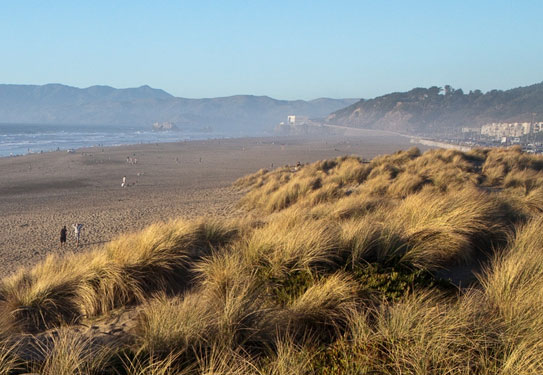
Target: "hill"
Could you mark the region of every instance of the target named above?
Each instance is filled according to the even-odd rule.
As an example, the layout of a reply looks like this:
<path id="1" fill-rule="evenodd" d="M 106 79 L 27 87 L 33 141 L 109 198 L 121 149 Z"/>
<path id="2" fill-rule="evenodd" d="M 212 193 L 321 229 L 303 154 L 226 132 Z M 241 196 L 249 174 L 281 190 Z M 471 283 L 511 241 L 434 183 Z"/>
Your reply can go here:
<path id="1" fill-rule="evenodd" d="M 87 253 L 53 257 L 31 269 L 23 269 L 0 283 L 0 373 L 31 372 L 43 374 L 362 374 L 535 374 L 543 371 L 543 313 L 540 307 L 543 294 L 542 239 L 539 232 L 543 222 L 543 157 L 523 154 L 520 149 L 479 149 L 466 153 L 450 150 L 431 150 L 423 154 L 415 148 L 367 161 L 354 157 L 344 157 L 298 166 L 286 166 L 271 171 L 263 170 L 238 180 L 235 186 L 247 192 L 241 203 L 248 213 L 239 219 L 208 218 L 157 223 L 138 233 L 126 234 Z"/>
<path id="2" fill-rule="evenodd" d="M 138 88 L 118 89 L 106 86 L 94 86 L 82 89 L 58 84 L 50 84 L 42 86 L 26 85 L 0 85 L 0 123 L 73 124 L 95 124 L 128 125 L 149 128 L 155 122 L 172 122 L 182 129 L 212 128 L 216 131 L 237 135 L 242 134 L 261 133 L 271 129 L 290 114 L 302 115 L 312 117 L 324 117 L 333 111 L 354 103 L 355 99 L 329 99 L 325 98 L 308 101 L 299 100 L 291 101 L 273 99 L 265 96 L 242 95 L 218 98 L 198 99 L 177 98 L 163 91 L 144 86 Z"/>
<path id="3" fill-rule="evenodd" d="M 456 90 L 448 86 L 443 90 L 437 87 L 423 88 L 416 88 L 407 92 L 401 92 L 393 93 L 367 100 L 361 100 L 346 108 L 337 111 L 328 116 L 327 122 L 335 124 L 357 127 L 395 131 L 409 133 L 435 135 L 459 132 L 461 127 L 476 127 L 490 122 L 543 121 L 543 83 L 504 91 L 494 90 L 484 93 L 478 90 L 470 91 L 467 95 L 460 89 Z"/>

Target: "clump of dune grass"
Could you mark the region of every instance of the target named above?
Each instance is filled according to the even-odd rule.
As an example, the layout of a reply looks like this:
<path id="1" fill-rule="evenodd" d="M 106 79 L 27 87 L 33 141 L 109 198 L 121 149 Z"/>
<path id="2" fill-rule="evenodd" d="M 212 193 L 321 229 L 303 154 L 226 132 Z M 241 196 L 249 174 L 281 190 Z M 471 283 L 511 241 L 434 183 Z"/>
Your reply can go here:
<path id="1" fill-rule="evenodd" d="M 42 337 L 43 342 L 37 342 L 37 349 L 45 360 L 34 365 L 36 371 L 43 375 L 86 375 L 101 372 L 107 367 L 110 360 L 115 352 L 113 348 L 101 345 L 94 341 L 92 337 L 85 336 L 79 333 L 65 329 L 55 331 L 49 336 Z"/>
<path id="2" fill-rule="evenodd" d="M 523 202 L 525 208 L 530 214 L 526 216 L 533 216 L 534 213 L 539 214 L 543 212 L 543 187 L 538 187 L 537 189 L 533 189 L 529 194 L 525 195 L 525 198 Z M 520 211 L 523 209 L 519 210 Z"/>
<path id="3" fill-rule="evenodd" d="M 181 373 L 176 363 L 176 354 L 171 354 L 164 358 L 157 358 L 152 355 L 145 359 L 138 357 L 133 358 L 128 356 L 121 358 L 122 368 L 122 373 L 128 375 L 176 375 Z M 185 374 L 189 373 L 189 371 L 185 370 Z"/>
<path id="4" fill-rule="evenodd" d="M 264 179 L 269 172 L 267 169 L 260 169 L 260 170 L 253 174 L 248 175 L 240 178 L 234 182 L 234 186 L 241 187 L 241 188 L 248 187 L 258 187 L 262 186 Z"/>
<path id="5" fill-rule="evenodd" d="M 517 147 L 512 147 L 507 149 L 493 149 L 487 153 L 486 158 L 482 167 L 482 171 L 490 184 L 496 186 L 504 183 L 507 175 L 511 172 L 516 171 L 543 171 L 543 157 L 540 156 L 528 155 L 522 152 L 521 148 Z"/>
<path id="6" fill-rule="evenodd" d="M 493 260 L 492 266 L 487 268 L 481 279 L 482 284 L 490 304 L 507 322 L 516 321 L 523 321 L 532 322 L 535 316 L 539 319 L 543 319 L 543 315 L 538 308 L 543 301 L 543 264 L 541 260 L 541 251 L 543 247 L 543 238 L 541 234 L 541 228 L 543 224 L 543 217 L 539 216 L 519 228 L 509 248 L 505 251 L 496 254 Z M 533 327 L 525 327 L 530 329 Z"/>
<path id="7" fill-rule="evenodd" d="M 146 304 L 138 317 L 137 334 L 140 350 L 152 353 L 169 353 L 173 351 L 193 355 L 191 351 L 204 345 L 209 337 L 211 316 L 199 295 L 190 293 L 182 297 L 174 297 L 158 296 Z"/>
<path id="8" fill-rule="evenodd" d="M 145 296 L 157 290 L 167 289 L 172 286 L 181 286 L 189 281 L 189 271 L 191 259 L 201 252 L 206 253 L 217 234 L 205 224 L 178 221 L 171 223 L 155 224 L 138 234 L 122 237 L 110 243 L 100 250 L 100 255 L 93 255 L 89 268 L 94 270 L 95 278 L 86 283 L 80 294 L 83 311 L 88 315 L 95 315 L 119 306 L 143 301 Z"/>
<path id="9" fill-rule="evenodd" d="M 202 291 L 202 296 L 213 317 L 212 334 L 213 341 L 217 346 L 231 348 L 243 347 L 245 351 L 250 352 L 260 351 L 268 343 L 275 332 L 275 319 L 274 308 L 266 303 L 263 293 L 263 288 L 255 274 L 243 280 L 238 280 L 223 288 L 218 284 L 208 284 Z"/>
<path id="10" fill-rule="evenodd" d="M 467 262 L 478 253 L 489 251 L 505 242 L 515 218 L 511 213 L 509 206 L 493 197 L 475 190 L 466 189 L 455 194 L 441 195 L 429 190 L 409 196 L 393 211 L 387 214 L 384 219 L 390 226 L 403 228 L 408 243 L 407 250 L 401 260 L 422 268 L 431 269 L 457 263 Z"/>
<path id="11" fill-rule="evenodd" d="M 452 373 L 457 374 L 480 373 L 478 370 L 486 355 L 487 339 L 484 334 L 484 327 L 479 327 L 480 331 L 473 326 L 473 305 L 458 305 L 445 300 L 437 294 L 427 293 L 409 296 L 396 303 L 382 305 L 375 310 L 354 315 L 349 325 L 351 329 L 350 336 L 351 341 L 345 349 L 345 355 L 350 355 L 352 363 L 347 366 L 348 373 L 355 373 L 362 370 L 369 373 L 395 374 L 400 373 L 421 374 L 435 374 Z M 341 364 L 346 361 L 337 361 Z"/>
<path id="12" fill-rule="evenodd" d="M 9 375 L 21 370 L 24 363 L 18 355 L 17 352 L 20 346 L 20 342 L 7 339 L 9 338 L 0 338 L 0 375 Z"/>
<path id="13" fill-rule="evenodd" d="M 225 283 L 221 275 L 209 274 L 200 290 L 194 293 L 180 297 L 155 299 L 145 306 L 138 319 L 138 339 L 143 350 L 154 352 L 167 352 L 174 349 L 186 356 L 193 356 L 199 352 L 206 352 L 215 347 L 221 347 L 235 349 L 241 347 L 250 352 L 260 350 L 270 341 L 275 331 L 273 308 L 266 303 L 261 283 L 255 276 L 249 275 L 242 279 L 232 279 Z M 217 276 L 222 279 L 215 280 Z"/>
<path id="14" fill-rule="evenodd" d="M 405 163 L 416 159 L 421 156 L 421 152 L 417 147 L 413 147 L 407 150 L 401 150 L 391 154 L 384 155 L 378 156 L 373 159 L 370 164 L 374 166 L 380 166 L 384 164 L 399 165 L 405 164 Z"/>
<path id="15" fill-rule="evenodd" d="M 259 373 L 257 365 L 252 357 L 246 352 L 233 350 L 219 346 L 212 348 L 211 351 L 197 358 L 195 369 L 197 374 L 216 375 L 230 375 L 253 374 L 257 374 Z"/>
<path id="16" fill-rule="evenodd" d="M 36 332 L 57 326 L 63 323 L 75 322 L 79 319 L 78 308 L 76 300 L 79 287 L 82 281 L 82 275 L 74 271 L 69 260 L 64 261 L 55 256 L 49 256 L 45 261 L 30 271 L 20 271 L 13 276 L 3 280 L 0 286 L 0 322 L 3 330 L 10 331 Z"/>
<path id="17" fill-rule="evenodd" d="M 365 181 L 371 171 L 370 166 L 357 157 L 344 157 L 342 158 L 338 158 L 336 166 L 334 170 L 329 172 L 331 176 L 331 181 L 339 185 L 346 186 L 353 184 L 359 184 Z"/>
<path id="18" fill-rule="evenodd" d="M 505 188 L 520 188 L 525 195 L 527 195 L 533 190 L 537 188 L 541 188 L 543 185 L 543 176 L 535 170 L 529 169 L 522 170 L 514 169 L 505 176 L 503 184 Z"/>
<path id="19" fill-rule="evenodd" d="M 430 188 L 409 196 L 392 206 L 381 205 L 370 214 L 359 218 L 355 217 L 341 223 L 341 235 L 342 247 L 347 251 L 346 256 L 352 264 L 362 261 L 389 263 L 394 262 L 406 263 L 417 267 L 431 270 L 456 263 L 465 263 L 487 251 L 505 244 L 507 237 L 512 230 L 512 224 L 517 220 L 511 207 L 497 198 L 475 190 L 466 189 L 453 195 L 439 192 Z"/>
<path id="20" fill-rule="evenodd" d="M 431 180 L 426 177 L 426 176 L 418 174 L 402 173 L 398 178 L 394 180 L 392 184 L 389 186 L 387 191 L 390 195 L 399 197 L 404 198 L 419 191 L 427 184 L 431 183 Z"/>
<path id="21" fill-rule="evenodd" d="M 327 220 L 321 221 L 316 221 L 304 219 L 304 215 L 299 211 L 294 210 L 284 212 L 268 224 L 260 228 L 255 229 L 242 246 L 245 257 L 257 267 L 263 268 L 270 274 L 278 277 L 283 274 L 298 270 L 307 270 L 315 268 L 323 268 L 332 267 L 338 257 L 338 227 L 332 222 Z"/>
<path id="22" fill-rule="evenodd" d="M 365 216 L 372 213 L 380 208 L 384 209 L 385 207 L 389 209 L 395 204 L 390 200 L 372 197 L 367 197 L 356 194 L 352 194 L 324 207 L 333 218 L 342 220 L 344 219 L 364 217 Z"/>
<path id="23" fill-rule="evenodd" d="M 316 352 L 312 347 L 314 345 L 309 338 L 299 341 L 290 336 L 286 336 L 278 337 L 274 345 L 276 351 L 270 354 L 270 358 L 264 364 L 259 366 L 257 374 L 268 375 L 282 375 L 309 374 L 316 373 L 313 364 Z"/>
<path id="24" fill-rule="evenodd" d="M 345 329 L 348 320 L 350 316 L 356 309 L 356 302 L 359 287 L 348 275 L 340 273 L 336 273 L 316 283 L 307 289 L 305 293 L 291 303 L 288 307 L 286 313 L 290 328 L 298 338 L 309 335 L 328 339 L 336 336 Z"/>
<path id="25" fill-rule="evenodd" d="M 370 217 L 365 217 L 360 219 L 344 221 L 341 225 L 341 242 L 343 253 L 344 263 L 349 264 L 353 267 L 368 262 L 379 262 L 386 264 L 396 261 L 406 252 L 407 246 L 407 241 L 402 230 L 382 222 L 376 221 Z"/>
<path id="26" fill-rule="evenodd" d="M 318 177 L 311 176 L 306 178 L 293 179 L 283 186 L 270 194 L 269 199 L 265 207 L 266 211 L 271 212 L 278 211 L 288 207 L 295 203 L 300 197 L 304 196 L 309 192 L 321 188 L 322 184 L 321 179 Z"/>

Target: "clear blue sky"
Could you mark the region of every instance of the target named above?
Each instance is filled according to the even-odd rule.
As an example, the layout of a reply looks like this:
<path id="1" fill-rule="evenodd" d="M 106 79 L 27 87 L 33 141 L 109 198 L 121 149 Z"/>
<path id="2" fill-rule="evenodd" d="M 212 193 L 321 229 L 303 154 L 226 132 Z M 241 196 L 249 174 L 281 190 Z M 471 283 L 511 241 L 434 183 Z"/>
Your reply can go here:
<path id="1" fill-rule="evenodd" d="M 506 89 L 543 81 L 543 1 L 478 1 L 442 0 L 420 1 L 227 1 L 30 1 L 3 1 L 0 13 L 0 83 L 41 84 L 55 82 L 81 87 L 102 84 L 117 87 L 133 87 L 146 84 L 183 97 L 212 97 L 239 94 L 267 95 L 283 99 L 329 97 L 372 97 L 394 91 L 402 91 L 415 87 L 450 84 L 455 88 L 488 90 L 493 88 Z"/>

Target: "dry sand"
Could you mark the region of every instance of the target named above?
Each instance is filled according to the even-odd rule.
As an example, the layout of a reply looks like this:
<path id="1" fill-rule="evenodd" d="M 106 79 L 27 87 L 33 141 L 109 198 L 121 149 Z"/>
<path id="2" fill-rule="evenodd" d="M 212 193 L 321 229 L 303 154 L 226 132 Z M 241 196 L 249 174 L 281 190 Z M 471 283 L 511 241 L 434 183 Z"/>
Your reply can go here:
<path id="1" fill-rule="evenodd" d="M 191 218 L 208 215 L 233 216 L 241 213 L 236 204 L 241 195 L 229 186 L 238 178 L 261 169 L 294 164 L 298 161 L 305 163 L 338 156 L 355 154 L 369 159 L 377 155 L 411 147 L 409 139 L 382 133 L 369 131 L 361 137 L 338 137 L 323 139 L 281 138 L 257 138 L 229 139 L 82 149 L 73 153 L 55 152 L 0 159 L 0 277 L 11 274 L 20 267 L 35 264 L 49 254 L 86 250 L 99 245 L 123 233 L 137 230 L 157 221 L 180 217 Z M 72 226 L 76 222 L 84 224 L 81 246 L 76 249 Z M 64 249 L 60 249 L 59 234 L 63 225 L 68 226 L 68 243 Z M 121 188 L 122 176 L 127 176 L 128 187 Z M 136 164 L 127 163 L 127 157 L 138 159 Z"/>

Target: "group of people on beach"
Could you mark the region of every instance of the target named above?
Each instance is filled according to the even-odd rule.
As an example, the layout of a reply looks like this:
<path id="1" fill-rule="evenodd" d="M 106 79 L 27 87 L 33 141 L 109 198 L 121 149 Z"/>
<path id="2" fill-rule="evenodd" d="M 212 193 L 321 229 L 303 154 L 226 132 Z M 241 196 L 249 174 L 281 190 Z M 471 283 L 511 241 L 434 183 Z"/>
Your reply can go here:
<path id="1" fill-rule="evenodd" d="M 76 246 L 79 246 L 80 241 L 81 231 L 83 227 L 83 224 L 77 223 L 76 224 L 72 224 L 73 230 L 74 228 L 74 233 L 76 242 Z M 67 237 L 67 229 L 65 225 L 64 225 L 60 232 L 60 244 L 62 248 L 66 245 Z"/>
<path id="2" fill-rule="evenodd" d="M 126 160 L 127 164 L 131 164 L 134 165 L 138 163 L 138 159 L 134 157 L 135 158 L 133 158 L 129 156 L 128 155 Z"/>

